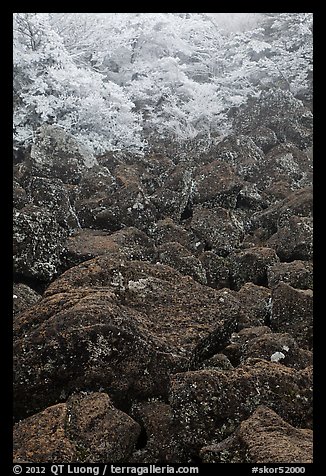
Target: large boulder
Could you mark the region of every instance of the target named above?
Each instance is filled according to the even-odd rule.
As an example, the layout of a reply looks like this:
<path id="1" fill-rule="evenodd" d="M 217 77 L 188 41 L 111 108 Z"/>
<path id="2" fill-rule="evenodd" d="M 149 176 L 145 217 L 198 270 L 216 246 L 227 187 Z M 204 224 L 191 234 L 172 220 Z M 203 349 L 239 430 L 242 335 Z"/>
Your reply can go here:
<path id="1" fill-rule="evenodd" d="M 15 424 L 13 433 L 14 451 L 14 459 L 16 463 L 28 461 L 34 463 L 96 463 L 106 461 L 117 463 L 126 461 L 134 448 L 140 433 L 140 427 L 131 417 L 114 407 L 108 395 L 104 393 L 85 393 L 74 394 L 66 402 L 52 406 Z"/>
<path id="2" fill-rule="evenodd" d="M 248 419 L 243 421 L 232 436 L 225 440 L 219 443 L 211 444 L 202 448 L 199 455 L 204 463 L 241 463 L 264 464 L 274 463 L 293 464 L 304 464 L 313 462 L 313 434 L 312 430 L 308 429 L 295 428 L 283 419 L 276 412 L 261 404 Z"/>
<path id="3" fill-rule="evenodd" d="M 29 187 L 29 192 L 34 205 L 47 209 L 60 225 L 67 228 L 77 228 L 80 226 L 76 215 L 71 205 L 68 192 L 67 191 L 62 180 L 58 178 L 32 177 Z"/>
<path id="4" fill-rule="evenodd" d="M 158 256 L 158 260 L 162 263 L 172 267 L 177 270 L 182 274 L 190 276 L 202 284 L 207 284 L 206 273 L 201 261 L 196 257 L 193 254 L 180 244 L 176 242 L 168 242 L 157 247 Z"/>
<path id="5" fill-rule="evenodd" d="M 258 333 L 258 329 L 254 327 L 253 332 L 247 332 L 247 336 L 244 330 L 232 336 L 232 342 L 238 345 L 239 360 L 240 364 L 250 357 L 262 359 L 272 362 L 278 362 L 283 365 L 297 369 L 301 369 L 312 365 L 312 353 L 299 347 L 296 341 L 290 334 L 284 333 L 275 333 L 265 332 L 261 335 L 255 336 L 254 332 Z"/>
<path id="6" fill-rule="evenodd" d="M 20 277 L 36 279 L 43 281 L 48 281 L 54 277 L 58 272 L 60 261 L 60 255 L 63 248 L 66 236 L 66 232 L 57 222 L 50 212 L 43 208 L 32 205 L 28 205 L 20 210 L 14 210 L 13 223 L 13 263 L 14 275 Z"/>
<path id="7" fill-rule="evenodd" d="M 105 461 L 120 462 L 125 462 L 134 449 L 140 434 L 140 426 L 128 415 L 119 409 L 115 408 L 108 394 L 100 392 L 96 393 L 85 394 L 85 393 L 72 395 L 67 402 L 67 408 L 69 416 L 66 428 L 66 432 L 71 440 L 74 441 L 80 452 L 79 456 L 81 461 L 85 462 L 98 463 Z"/>
<path id="8" fill-rule="evenodd" d="M 258 285 L 267 285 L 267 271 L 269 267 L 279 262 L 279 259 L 275 252 L 272 248 L 262 247 L 253 247 L 240 251 L 236 251 L 228 256 L 228 261 L 230 268 L 230 276 L 232 284 L 237 291 L 244 283 L 251 282 Z"/>
<path id="9" fill-rule="evenodd" d="M 264 159 L 264 153 L 255 143 L 250 137 L 239 134 L 237 135 L 232 135 L 228 136 L 217 145 L 215 153 L 218 159 L 232 165 L 235 169 L 240 178 L 249 182 L 255 182 L 256 173 Z"/>
<path id="10" fill-rule="evenodd" d="M 67 406 L 64 402 L 50 407 L 15 424 L 13 430 L 13 459 L 15 463 L 39 463 L 44 462 L 61 463 L 65 463 L 78 461 L 76 445 L 72 442 L 66 434 L 65 428 L 68 418 Z"/>
<path id="11" fill-rule="evenodd" d="M 292 216 L 283 221 L 282 225 L 278 228 L 277 232 L 268 239 L 267 245 L 275 250 L 281 261 L 306 260 L 312 260 L 313 256 L 313 219 L 310 217 L 304 217 Z"/>
<path id="12" fill-rule="evenodd" d="M 84 198 L 81 194 L 76 201 L 76 211 L 81 224 L 83 227 L 99 229 L 114 232 L 126 226 L 134 226 L 145 231 L 157 220 L 158 213 L 151 199 L 145 192 L 143 188 L 136 180 L 131 180 L 123 185 L 122 184 L 107 191 L 98 193 L 88 198 Z"/>
<path id="13" fill-rule="evenodd" d="M 158 395 L 167 396 L 170 374 L 186 369 L 194 354 L 207 358 L 217 352 L 221 343 L 218 336 L 223 336 L 224 325 L 235 325 L 241 304 L 233 295 L 204 286 L 167 266 L 140 261 L 128 261 L 123 258 L 111 257 L 104 255 L 85 262 L 66 271 L 48 287 L 41 301 L 34 305 L 33 309 L 19 314 L 15 320 L 15 337 L 14 352 L 16 413 L 18 417 L 58 402 L 73 391 L 104 388 L 119 405 L 128 405 L 132 401 Z"/>
<path id="14" fill-rule="evenodd" d="M 205 251 L 212 251 L 218 255 L 222 256 L 226 256 L 232 251 L 239 246 L 244 234 L 242 224 L 234 216 L 231 211 L 221 207 L 210 209 L 197 205 L 193 211 L 193 216 L 191 222 L 191 230 L 197 235 L 199 239 L 205 243 Z"/>
<path id="15" fill-rule="evenodd" d="M 187 230 L 182 226 L 174 222 L 171 218 L 167 217 L 154 223 L 148 231 L 148 235 L 155 240 L 156 245 L 160 245 L 164 244 L 168 242 L 176 242 L 178 243 L 192 252 L 201 251 L 205 245 L 199 241 L 191 230 Z"/>
<path id="16" fill-rule="evenodd" d="M 312 160 L 307 153 L 299 149 L 292 144 L 287 143 L 278 145 L 271 149 L 266 155 L 263 161 L 259 165 L 256 172 L 255 182 L 259 190 L 261 190 L 268 199 L 272 201 L 276 191 L 272 188 L 277 184 L 282 184 L 289 195 L 294 190 L 312 185 Z"/>
<path id="17" fill-rule="evenodd" d="M 223 161 L 219 160 L 215 160 L 210 163 L 197 168 L 194 176 L 195 188 L 193 195 L 193 203 L 202 203 L 209 202 L 213 206 L 218 205 L 227 208 L 235 208 L 237 201 L 237 197 L 242 187 L 242 183 L 236 174 L 235 169 Z"/>
<path id="18" fill-rule="evenodd" d="M 309 289 L 306 290 L 296 289 L 286 283 L 280 282 L 272 291 L 272 309 L 270 325 L 273 330 L 277 332 L 286 332 L 292 335 L 297 341 L 301 347 L 310 349 L 313 344 L 313 291 Z"/>
<path id="19" fill-rule="evenodd" d="M 143 232 L 133 227 L 128 227 L 113 233 L 98 230 L 86 229 L 80 229 L 71 234 L 66 240 L 64 249 L 61 256 L 64 268 L 69 268 L 94 257 L 106 254 L 117 254 L 131 260 L 141 260 L 153 262 L 157 262 L 157 252 L 153 241 Z"/>
<path id="20" fill-rule="evenodd" d="M 312 369 L 295 370 L 279 364 L 258 359 L 249 359 L 245 363 L 233 370 L 226 371 L 209 369 L 179 373 L 171 377 L 171 383 L 170 404 L 172 408 L 175 424 L 178 429 L 178 435 L 190 453 L 198 451 L 202 447 L 214 439 L 217 443 L 229 436 L 234 431 L 241 421 L 249 417 L 258 405 L 265 404 L 276 412 L 289 423 L 295 426 L 306 427 L 311 423 L 312 391 Z"/>
<path id="21" fill-rule="evenodd" d="M 53 125 L 45 124 L 36 131 L 29 158 L 28 163 L 32 170 L 34 175 L 50 178 L 59 178 L 65 183 L 78 183 L 87 167 L 95 164 L 95 160 L 90 151 L 82 145 L 71 135 L 58 125 Z"/>
<path id="22" fill-rule="evenodd" d="M 279 226 L 286 223 L 286 220 L 293 215 L 300 217 L 311 217 L 313 210 L 313 192 L 311 187 L 305 187 L 289 194 L 282 200 L 277 202 L 269 207 L 265 210 L 254 214 L 251 220 L 250 227 L 251 230 L 259 229 L 263 229 L 266 240 L 275 233 L 277 232 Z"/>
<path id="23" fill-rule="evenodd" d="M 278 283 L 282 281 L 286 283 L 295 288 L 304 289 L 313 289 L 313 262 L 309 261 L 295 260 L 296 261 L 288 262 L 278 263 L 268 268 L 267 273 L 268 282 L 268 286 L 271 288 L 275 287 Z"/>

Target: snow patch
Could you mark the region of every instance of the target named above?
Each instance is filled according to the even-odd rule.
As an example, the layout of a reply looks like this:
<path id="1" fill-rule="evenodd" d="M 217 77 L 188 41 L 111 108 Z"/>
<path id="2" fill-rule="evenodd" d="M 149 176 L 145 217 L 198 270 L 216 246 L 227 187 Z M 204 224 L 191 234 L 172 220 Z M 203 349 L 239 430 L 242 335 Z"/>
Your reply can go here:
<path id="1" fill-rule="evenodd" d="M 285 357 L 284 353 L 280 352 L 277 352 L 273 353 L 270 359 L 273 362 L 278 362 L 283 359 L 285 358 Z"/>

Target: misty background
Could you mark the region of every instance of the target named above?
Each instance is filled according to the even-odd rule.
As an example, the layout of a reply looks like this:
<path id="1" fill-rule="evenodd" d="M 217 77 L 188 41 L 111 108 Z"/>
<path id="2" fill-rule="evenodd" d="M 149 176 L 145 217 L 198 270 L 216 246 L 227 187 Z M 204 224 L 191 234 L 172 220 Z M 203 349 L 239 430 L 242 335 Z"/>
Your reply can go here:
<path id="1" fill-rule="evenodd" d="M 95 155 L 110 151 L 128 151 L 139 155 L 159 144 L 178 144 L 180 150 L 192 141 L 204 148 L 232 133 L 232 112 L 251 98 L 258 97 L 263 90 L 282 89 L 310 105 L 312 100 L 312 13 L 15 13 L 13 21 L 14 44 L 14 143 L 16 152 L 30 146 L 35 129 L 44 123 L 55 123 L 71 133 Z"/>

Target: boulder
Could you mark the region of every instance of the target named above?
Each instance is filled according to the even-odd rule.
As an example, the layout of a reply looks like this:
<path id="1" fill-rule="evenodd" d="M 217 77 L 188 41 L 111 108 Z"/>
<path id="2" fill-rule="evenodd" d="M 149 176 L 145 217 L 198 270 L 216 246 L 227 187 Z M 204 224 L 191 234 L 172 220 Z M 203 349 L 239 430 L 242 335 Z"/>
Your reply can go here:
<path id="1" fill-rule="evenodd" d="M 196 170 L 194 178 L 195 185 L 195 189 L 192 200 L 194 204 L 209 202 L 212 207 L 218 205 L 227 208 L 235 208 L 237 201 L 237 197 L 242 187 L 242 183 L 236 174 L 235 169 L 228 164 L 220 160 L 214 160 L 208 164 L 198 167 Z"/>
<path id="2" fill-rule="evenodd" d="M 168 242 L 176 242 L 186 248 L 190 251 L 195 252 L 202 250 L 205 245 L 199 241 L 191 230 L 186 229 L 182 226 L 174 222 L 171 218 L 167 217 L 154 223 L 148 231 L 148 235 L 155 240 L 156 245 L 160 245 L 164 244 Z"/>
<path id="3" fill-rule="evenodd" d="M 195 206 L 193 212 L 193 216 L 191 222 L 191 230 L 197 235 L 199 239 L 205 243 L 205 251 L 212 251 L 218 255 L 222 256 L 226 256 L 238 247 L 243 237 L 243 228 L 241 223 L 236 220 L 236 219 L 230 211 L 224 208 L 218 207 L 211 209 L 205 208 L 201 206 Z"/>
<path id="4" fill-rule="evenodd" d="M 21 277 L 36 279 L 43 281 L 49 281 L 57 274 L 60 263 L 60 255 L 63 248 L 66 236 L 66 232 L 57 222 L 50 212 L 43 208 L 31 205 L 29 205 L 19 210 L 14 210 L 13 223 L 13 263 L 14 275 Z"/>
<path id="5" fill-rule="evenodd" d="M 272 410 L 266 406 L 260 405 L 248 419 L 243 421 L 232 436 L 225 440 L 219 443 L 211 444 L 202 448 L 199 455 L 204 463 L 240 463 L 263 464 L 277 463 L 290 464 L 308 464 L 313 462 L 313 432 L 309 429 L 296 428 L 288 423 Z"/>
<path id="6" fill-rule="evenodd" d="M 195 184 L 193 174 L 195 169 L 188 163 L 181 162 L 170 169 L 166 179 L 161 187 L 157 189 L 151 197 L 154 204 L 158 210 L 161 218 L 169 217 L 178 223 L 192 217 L 192 199 L 193 197 Z"/>
<path id="7" fill-rule="evenodd" d="M 98 165 L 94 165 L 94 166 L 86 170 L 83 175 L 79 184 L 78 191 L 78 195 L 79 199 L 89 199 L 97 195 L 99 198 L 103 198 L 116 188 L 116 179 L 112 174 L 107 167 L 102 166 Z"/>
<path id="8" fill-rule="evenodd" d="M 241 210 L 244 216 L 248 215 L 248 219 L 252 214 L 254 210 L 256 212 L 267 208 L 268 204 L 267 200 L 263 198 L 261 194 L 258 190 L 255 183 L 245 182 L 243 188 L 239 192 L 236 203 L 236 207 L 237 211 Z"/>
<path id="9" fill-rule="evenodd" d="M 200 260 L 206 273 L 207 285 L 219 289 L 229 287 L 229 268 L 225 258 L 218 255 L 211 251 L 205 251 L 198 256 Z"/>
<path id="10" fill-rule="evenodd" d="M 28 164 L 31 168 L 34 175 L 50 178 L 59 178 L 65 183 L 75 184 L 79 182 L 85 170 L 90 166 L 95 165 L 95 160 L 90 151 L 86 147 L 82 145 L 71 135 L 58 125 L 44 124 L 35 132 L 35 136 L 30 155 L 28 159 Z"/>
<path id="11" fill-rule="evenodd" d="M 270 324 L 272 329 L 277 332 L 286 332 L 293 336 L 301 347 L 311 349 L 312 345 L 313 323 L 313 291 L 309 289 L 306 290 L 296 289 L 286 283 L 280 282 L 272 291 L 272 311 Z"/>
<path id="12" fill-rule="evenodd" d="M 281 261 L 306 260 L 312 260 L 313 256 L 313 219 L 309 217 L 304 217 L 292 216 L 283 221 L 283 225 L 278 228 L 277 232 L 268 239 L 267 245 L 275 250 Z"/>
<path id="13" fill-rule="evenodd" d="M 242 358 L 243 350 L 251 340 L 267 335 L 271 334 L 272 330 L 267 326 L 262 326 L 258 326 L 242 328 L 239 332 L 234 332 L 231 337 L 230 342 L 223 351 L 223 354 L 226 355 L 234 367 L 237 367 L 243 360 Z"/>
<path id="14" fill-rule="evenodd" d="M 268 286 L 271 288 L 275 287 L 281 281 L 288 284 L 294 288 L 305 289 L 313 289 L 313 261 L 308 261 L 296 260 L 288 263 L 278 263 L 268 268 L 267 273 L 268 282 Z"/>
<path id="15" fill-rule="evenodd" d="M 50 407 L 15 424 L 13 433 L 14 447 L 14 461 L 18 462 L 28 460 L 34 463 L 94 463 L 109 461 L 116 463 L 126 461 L 134 448 L 140 433 L 140 427 L 131 417 L 114 407 L 108 395 L 104 393 L 85 393 L 74 394 L 65 402 Z"/>
<path id="16" fill-rule="evenodd" d="M 72 441 L 74 441 L 79 451 L 79 457 L 82 462 L 99 463 L 105 461 L 109 461 L 114 463 L 125 462 L 133 451 L 137 442 L 140 432 L 140 425 L 128 415 L 122 411 L 115 408 L 108 394 L 99 393 L 79 394 L 75 394 L 70 397 L 67 402 L 67 408 L 69 416 L 66 431 Z"/>
<path id="17" fill-rule="evenodd" d="M 262 126 L 267 127 L 273 131 L 280 142 L 291 142 L 299 147 L 303 149 L 311 145 L 313 133 L 313 117 L 311 112 L 300 100 L 295 98 L 291 92 L 286 90 L 272 88 L 266 91 L 262 91 L 259 98 L 251 98 L 242 106 L 238 109 L 233 122 L 233 126 L 235 131 L 242 134 L 249 134 L 258 127 Z"/>
<path id="18" fill-rule="evenodd" d="M 272 248 L 262 247 L 255 247 L 251 248 L 248 248 L 241 251 L 235 251 L 228 256 L 228 261 L 230 269 L 230 277 L 232 285 L 235 289 L 239 290 L 244 283 L 251 282 L 258 285 L 267 285 L 267 269 L 271 266 L 279 262 L 279 259 L 275 252 Z"/>
<path id="19" fill-rule="evenodd" d="M 278 362 L 283 365 L 297 369 L 302 369 L 312 365 L 312 354 L 309 350 L 300 349 L 295 339 L 290 334 L 284 333 L 266 333 L 257 337 L 252 337 L 242 344 L 239 350 L 240 356 L 240 362 L 244 362 L 249 357 L 262 359 L 273 362 Z"/>
<path id="20" fill-rule="evenodd" d="M 65 463 L 78 461 L 76 445 L 68 437 L 65 430 L 68 418 L 67 406 L 64 402 L 50 407 L 15 424 L 13 430 L 13 459 L 15 463 L 25 462 L 38 463 L 48 462 L 55 463 Z"/>
<path id="21" fill-rule="evenodd" d="M 250 282 L 244 284 L 240 289 L 237 296 L 241 303 L 241 312 L 238 323 L 238 328 L 240 329 L 248 327 L 263 326 L 269 323 L 271 308 L 271 291 L 267 288 L 263 286 L 259 286 Z"/>
<path id="22" fill-rule="evenodd" d="M 275 233 L 277 232 L 278 228 L 281 224 L 285 224 L 288 218 L 294 215 L 301 217 L 311 217 L 313 210 L 313 193 L 311 187 L 305 187 L 292 193 L 282 200 L 272 205 L 265 210 L 264 211 L 255 213 L 252 218 L 250 224 L 250 230 L 254 230 L 263 229 L 265 237 L 267 239 Z"/>
<path id="23" fill-rule="evenodd" d="M 175 441 L 175 429 L 170 405 L 161 401 L 153 400 L 152 401 L 138 402 L 132 406 L 130 414 L 142 427 L 143 435 L 142 443 L 132 456 L 128 463 L 147 463 L 151 464 L 158 463 L 178 463 L 182 457 L 181 442 Z"/>
<path id="24" fill-rule="evenodd" d="M 25 284 L 21 283 L 14 283 L 13 288 L 13 313 L 14 315 L 25 310 L 30 308 L 30 307 L 41 299 L 41 295 Z"/>
<path id="25" fill-rule="evenodd" d="M 156 189 L 162 186 L 164 182 L 174 166 L 173 161 L 164 155 L 158 153 L 148 152 L 142 157 L 136 156 L 138 157 L 131 156 L 125 153 L 117 152 L 109 152 L 98 157 L 97 160 L 100 165 L 107 168 L 114 176 L 118 176 L 118 180 L 126 176 L 126 172 L 133 170 L 132 174 L 137 176 L 138 184 L 142 186 L 146 191 L 149 194 L 155 193 Z"/>
<path id="26" fill-rule="evenodd" d="M 241 421 L 249 417 L 259 405 L 263 404 L 268 406 L 289 423 L 295 426 L 307 427 L 311 422 L 312 388 L 312 369 L 295 370 L 279 364 L 258 359 L 248 359 L 245 363 L 233 370 L 221 370 L 209 369 L 186 372 L 173 375 L 171 379 L 170 403 L 179 438 L 183 443 L 188 452 L 195 452 L 213 440 L 220 442 L 234 432 Z"/>
<path id="27" fill-rule="evenodd" d="M 256 182 L 255 176 L 260 165 L 264 160 L 264 153 L 254 142 L 250 137 L 240 134 L 236 135 L 229 135 L 218 144 L 215 152 L 218 159 L 232 165 L 241 179 L 250 182 Z"/>
<path id="28" fill-rule="evenodd" d="M 266 155 L 264 161 L 260 163 L 256 178 L 256 183 L 259 190 L 265 190 L 268 194 L 268 188 L 276 182 L 282 182 L 288 184 L 289 191 L 312 185 L 312 160 L 307 153 L 301 150 L 290 143 L 280 144 L 272 148 Z"/>
<path id="29" fill-rule="evenodd" d="M 207 284 L 206 273 L 201 261 L 196 257 L 192 255 L 192 253 L 180 244 L 176 242 L 168 242 L 157 247 L 158 259 L 161 263 L 172 267 L 177 270 L 184 275 L 190 276 L 197 281 L 202 284 Z"/>
<path id="30" fill-rule="evenodd" d="M 106 254 L 118 254 L 127 259 L 143 260 L 153 262 L 157 262 L 157 252 L 153 241 L 143 232 L 133 227 L 128 227 L 111 234 L 108 232 L 98 230 L 86 229 L 80 229 L 71 234 L 66 240 L 64 249 L 61 258 L 65 269 L 69 268 L 94 257 Z"/>
<path id="31" fill-rule="evenodd" d="M 48 210 L 60 225 L 66 228 L 79 228 L 79 223 L 76 215 L 71 205 L 68 193 L 61 179 L 57 178 L 33 177 L 30 182 L 29 186 L 29 190 L 33 204 Z"/>
<path id="32" fill-rule="evenodd" d="M 82 227 L 99 229 L 112 232 L 128 226 L 134 226 L 146 232 L 150 226 L 156 221 L 158 213 L 150 198 L 144 191 L 144 189 L 135 182 L 131 181 L 128 184 L 119 186 L 104 194 L 100 193 L 85 199 L 80 195 L 76 202 L 76 211 Z"/>
<path id="33" fill-rule="evenodd" d="M 167 397 L 170 375 L 186 369 L 194 354 L 208 358 L 218 351 L 219 334 L 227 323 L 236 325 L 240 304 L 231 291 L 218 291 L 202 285 L 167 266 L 140 261 L 131 261 L 121 258 L 104 255 L 85 262 L 66 271 L 47 288 L 42 299 L 30 310 L 20 313 L 15 320 L 14 364 L 15 372 L 15 411 L 18 418 L 60 401 L 72 392 L 88 389 L 96 391 L 102 388 L 110 394 L 119 407 L 129 405 L 133 401 L 159 395 Z"/>

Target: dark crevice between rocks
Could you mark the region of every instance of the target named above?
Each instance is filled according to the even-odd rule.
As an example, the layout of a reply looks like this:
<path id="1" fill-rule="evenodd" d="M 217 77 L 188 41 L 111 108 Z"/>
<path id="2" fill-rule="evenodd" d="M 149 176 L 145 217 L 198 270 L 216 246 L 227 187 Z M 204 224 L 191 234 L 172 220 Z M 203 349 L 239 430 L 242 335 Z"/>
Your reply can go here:
<path id="1" fill-rule="evenodd" d="M 202 251 L 212 251 L 212 246 L 209 242 L 205 241 L 204 244 L 204 250 Z"/>
<path id="2" fill-rule="evenodd" d="M 180 218 L 180 222 L 183 222 L 193 217 L 193 205 L 189 199 L 184 209 L 181 214 Z"/>
<path id="3" fill-rule="evenodd" d="M 200 458 L 198 454 L 191 454 L 190 457 L 189 463 L 192 464 L 201 464 L 203 462 L 202 459 L 203 458 Z"/>
<path id="4" fill-rule="evenodd" d="M 148 440 L 148 436 L 146 431 L 144 427 L 141 424 L 141 431 L 136 443 L 135 448 L 137 450 L 139 450 L 145 448 L 147 444 Z"/>
<path id="5" fill-rule="evenodd" d="M 21 283 L 26 285 L 41 295 L 43 295 L 44 291 L 46 290 L 50 283 L 49 281 L 41 281 L 37 279 L 33 278 L 29 278 L 23 275 L 19 274 L 15 274 L 14 277 L 14 283 Z"/>

